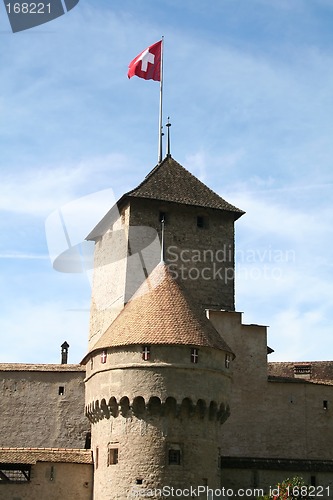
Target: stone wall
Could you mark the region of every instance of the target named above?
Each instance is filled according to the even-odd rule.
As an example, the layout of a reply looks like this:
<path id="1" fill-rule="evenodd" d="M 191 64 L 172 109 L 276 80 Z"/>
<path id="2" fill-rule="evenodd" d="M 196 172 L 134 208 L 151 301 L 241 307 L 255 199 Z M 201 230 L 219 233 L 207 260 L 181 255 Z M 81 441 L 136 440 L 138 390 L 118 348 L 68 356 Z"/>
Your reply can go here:
<path id="1" fill-rule="evenodd" d="M 188 289 L 195 300 L 205 307 L 234 310 L 234 218 L 232 214 L 219 210 L 207 209 L 174 203 L 169 203 L 153 200 L 131 199 L 130 225 L 156 228 L 157 233 L 161 234 L 160 212 L 165 214 L 165 262 L 173 272 L 174 277 L 179 278 L 183 285 Z M 202 217 L 203 227 L 198 227 L 197 217 Z M 161 256 L 157 255 L 156 265 L 159 261 Z"/>
<path id="2" fill-rule="evenodd" d="M 266 435 L 267 416 L 265 409 L 265 401 L 267 393 L 267 346 L 266 327 L 255 325 L 243 325 L 241 313 L 217 311 L 209 311 L 209 317 L 215 327 L 220 333 L 236 355 L 233 365 L 233 380 L 230 404 L 231 415 L 223 427 L 222 432 L 224 445 L 223 456 L 262 456 L 266 449 L 266 439 L 271 439 L 271 435 Z"/>
<path id="3" fill-rule="evenodd" d="M 90 425 L 84 415 L 84 382 L 85 370 L 79 365 L 33 365 L 7 364 L 0 366 L 1 379 L 0 386 L 1 403 L 0 408 L 0 446 L 13 447 L 53 447 L 84 448 L 86 436 L 90 429 Z"/>
<path id="4" fill-rule="evenodd" d="M 0 500 L 34 500 L 38 499 L 43 500 L 92 500 L 93 478 L 93 466 L 90 464 L 36 462 L 38 463 L 32 465 L 30 482 L 6 484 L 0 483 Z"/>

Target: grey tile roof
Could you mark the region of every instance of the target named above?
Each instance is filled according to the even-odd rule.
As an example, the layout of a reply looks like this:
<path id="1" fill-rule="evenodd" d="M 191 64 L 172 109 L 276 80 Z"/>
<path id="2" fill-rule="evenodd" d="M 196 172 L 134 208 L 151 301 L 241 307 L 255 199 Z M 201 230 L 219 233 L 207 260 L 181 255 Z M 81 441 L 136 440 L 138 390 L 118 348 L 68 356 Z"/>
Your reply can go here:
<path id="1" fill-rule="evenodd" d="M 102 235 L 109 228 L 111 220 L 116 217 L 120 208 L 132 198 L 140 198 L 157 200 L 226 211 L 233 214 L 235 220 L 245 213 L 222 198 L 203 183 L 171 157 L 167 157 L 151 171 L 137 187 L 122 196 L 115 206 L 110 210 L 96 226 L 87 237 L 87 240 L 92 240 Z"/>
<path id="2" fill-rule="evenodd" d="M 92 348 L 91 352 L 111 347 L 139 344 L 189 345 L 216 348 L 232 353 L 231 349 L 215 329 L 207 318 L 204 310 L 200 311 L 188 294 L 173 278 L 164 264 L 159 264 L 126 305 L 122 311 L 102 336 Z M 87 359 L 88 354 L 83 361 Z"/>
<path id="3" fill-rule="evenodd" d="M 171 157 L 167 157 L 149 173 L 143 181 L 134 189 L 124 196 L 146 198 L 202 207 L 228 211 L 235 213 L 236 218 L 240 217 L 244 212 L 226 201 L 208 187 L 198 179 Z"/>

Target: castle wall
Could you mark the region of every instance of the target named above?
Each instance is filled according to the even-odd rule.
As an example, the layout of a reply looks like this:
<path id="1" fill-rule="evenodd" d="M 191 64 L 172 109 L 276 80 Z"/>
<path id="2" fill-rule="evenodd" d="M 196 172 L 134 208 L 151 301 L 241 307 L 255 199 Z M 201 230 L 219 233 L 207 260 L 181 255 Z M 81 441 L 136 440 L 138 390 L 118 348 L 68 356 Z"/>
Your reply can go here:
<path id="1" fill-rule="evenodd" d="M 332 459 L 332 451 L 328 443 L 333 443 L 333 385 L 328 385 L 324 383 L 316 383 L 294 379 L 290 381 L 275 381 L 267 382 L 265 416 L 266 414 L 266 431 L 270 437 L 266 442 L 265 452 L 266 456 L 275 457 L 303 458 L 326 460 Z M 328 403 L 327 410 L 324 406 L 324 400 Z M 273 434 L 270 429 L 276 429 Z"/>
<path id="2" fill-rule="evenodd" d="M 58 500 L 62 500 L 66 499 L 71 500 L 92 500 L 93 478 L 93 466 L 89 464 L 38 462 L 32 466 L 30 482 L 6 484 L 0 484 L 0 500 L 34 500 L 39 499 Z"/>
<path id="3" fill-rule="evenodd" d="M 265 430 L 267 419 L 266 408 L 267 386 L 267 348 L 266 327 L 255 325 L 244 325 L 241 321 L 241 313 L 217 311 L 209 311 L 209 318 L 236 355 L 233 365 L 233 379 L 230 406 L 231 413 L 230 417 L 223 427 L 222 434 L 224 443 L 223 456 L 262 456 L 266 449 L 266 440 L 271 438 L 270 433 L 267 437 Z"/>
<path id="4" fill-rule="evenodd" d="M 1 396 L 0 415 L 0 446 L 7 447 L 61 447 L 84 448 L 86 436 L 90 429 L 90 425 L 84 415 L 84 380 L 85 372 L 83 368 L 77 365 L 33 365 L 7 364 L 0 366 L 0 392 Z"/>
<path id="5" fill-rule="evenodd" d="M 191 346 L 176 346 L 152 345 L 150 362 L 143 361 L 140 346 L 107 350 L 107 362 L 102 364 L 100 354 L 94 356 L 92 366 L 88 360 L 86 386 L 86 413 L 92 424 L 92 444 L 95 466 L 95 500 L 103 500 L 109 491 L 110 498 L 128 499 L 132 491 L 143 490 L 147 491 L 165 487 L 183 488 L 205 484 L 220 485 L 219 457 L 221 453 L 221 424 L 228 418 L 231 369 L 225 366 L 225 353 L 216 349 L 204 348 L 199 349 L 199 363 L 193 364 L 190 360 Z M 179 451 L 180 464 L 169 463 L 169 450 Z M 117 463 L 110 464 L 110 450 L 117 448 Z M 160 498 L 157 493 L 151 498 Z"/>

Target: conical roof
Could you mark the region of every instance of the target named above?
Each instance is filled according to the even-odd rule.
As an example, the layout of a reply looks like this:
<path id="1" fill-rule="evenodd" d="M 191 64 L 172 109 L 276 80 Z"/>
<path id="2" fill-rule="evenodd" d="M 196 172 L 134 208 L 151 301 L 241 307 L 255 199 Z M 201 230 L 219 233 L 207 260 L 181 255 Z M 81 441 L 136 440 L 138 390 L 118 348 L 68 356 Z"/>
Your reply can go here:
<path id="1" fill-rule="evenodd" d="M 161 263 L 157 266 L 106 331 L 93 347 L 90 352 L 107 348 L 138 344 L 147 345 L 161 344 L 172 345 L 189 345 L 197 347 L 209 347 L 223 350 L 232 353 L 231 349 L 215 329 L 205 315 L 204 310 L 200 311 L 197 306 L 193 303 L 186 292 L 177 281 L 173 279 L 165 264 Z"/>
<path id="2" fill-rule="evenodd" d="M 131 198 L 140 198 L 151 199 L 200 207 L 227 211 L 233 214 L 235 220 L 245 213 L 222 198 L 193 175 L 170 156 L 167 156 L 164 160 L 153 169 L 137 187 L 122 196 L 118 202 L 98 224 L 88 236 L 87 239 L 90 240 L 102 235 L 106 231 L 109 226 L 109 220 L 112 216 L 112 212 L 117 212 L 124 202 Z"/>

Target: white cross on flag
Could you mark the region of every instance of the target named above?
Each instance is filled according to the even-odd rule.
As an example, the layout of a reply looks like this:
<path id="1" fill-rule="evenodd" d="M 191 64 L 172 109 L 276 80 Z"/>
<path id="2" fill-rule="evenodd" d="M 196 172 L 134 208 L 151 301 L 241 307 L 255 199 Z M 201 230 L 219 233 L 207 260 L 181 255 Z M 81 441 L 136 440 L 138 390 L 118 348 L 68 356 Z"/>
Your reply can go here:
<path id="1" fill-rule="evenodd" d="M 134 59 L 133 59 L 129 65 L 128 76 L 130 78 L 135 75 L 139 77 L 147 80 L 152 79 L 156 81 L 161 81 L 161 52 L 162 40 L 150 46 L 143 51 Z"/>

